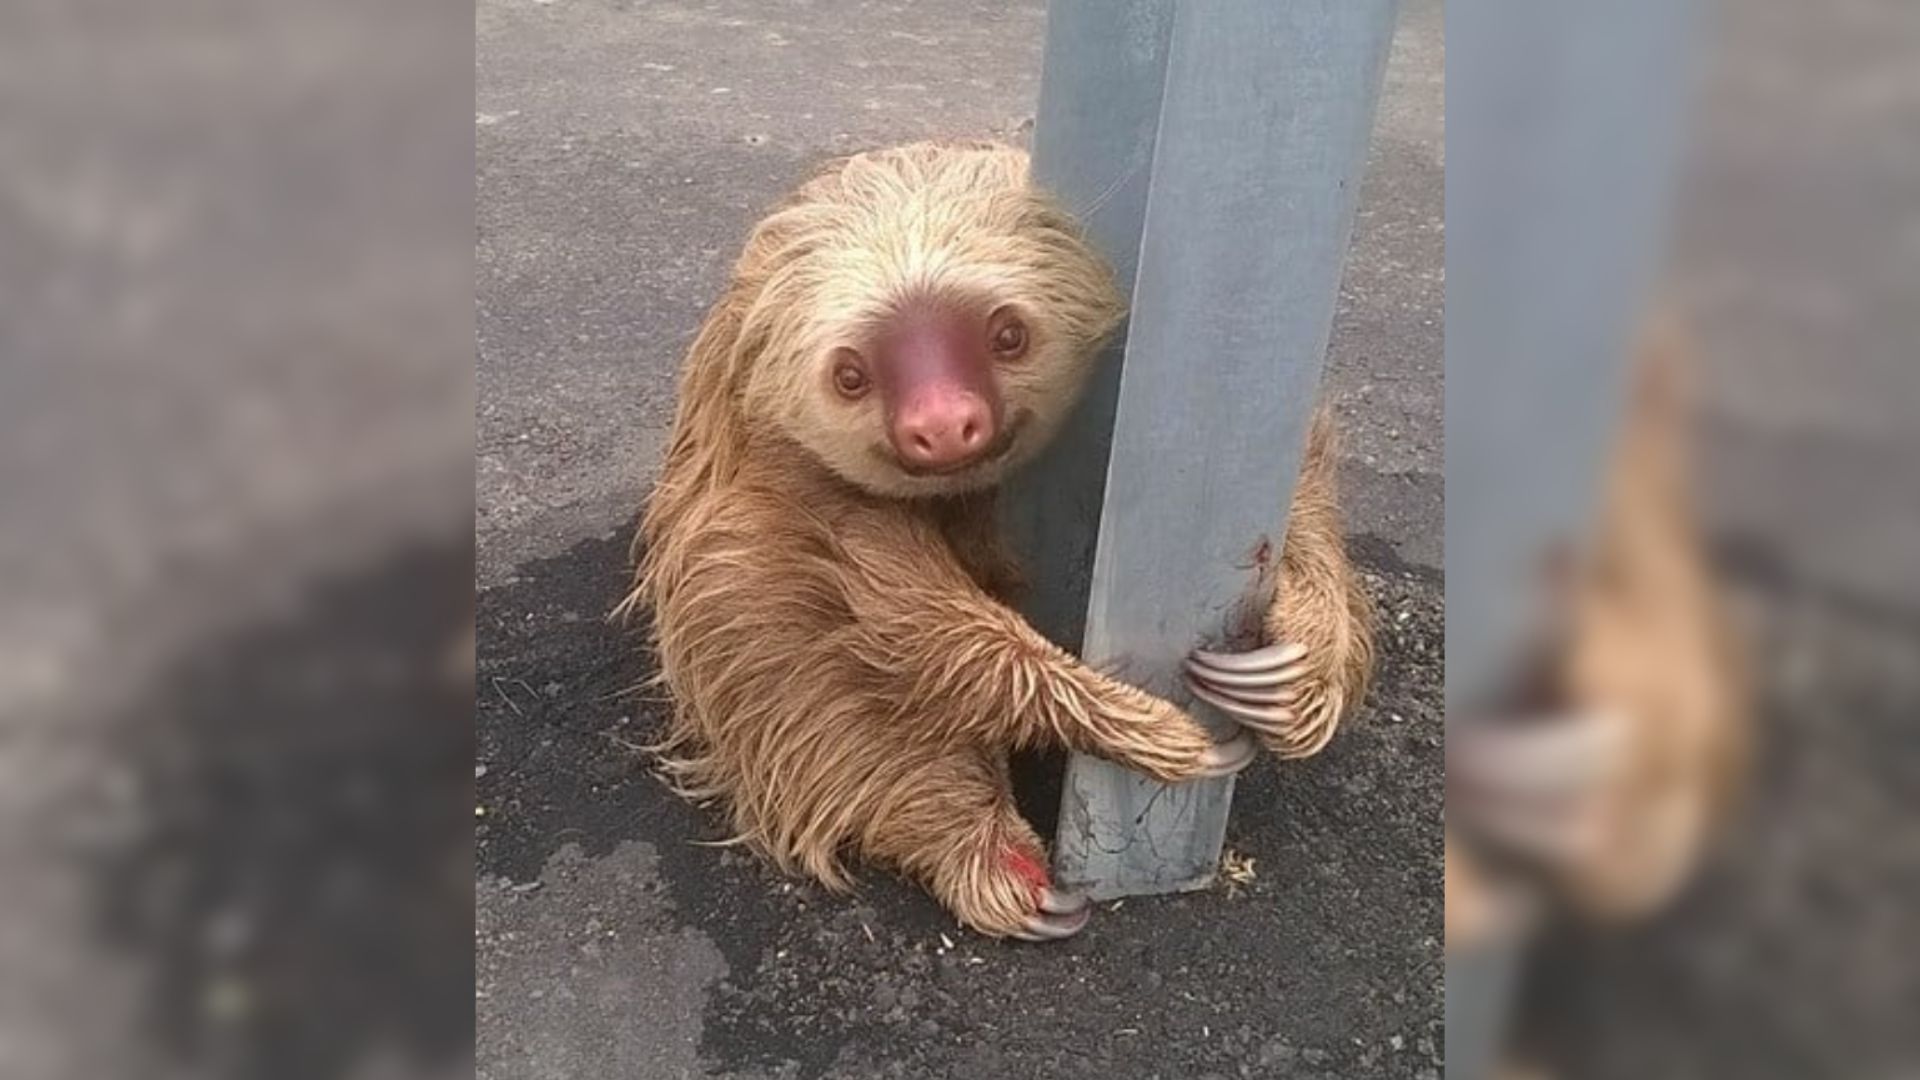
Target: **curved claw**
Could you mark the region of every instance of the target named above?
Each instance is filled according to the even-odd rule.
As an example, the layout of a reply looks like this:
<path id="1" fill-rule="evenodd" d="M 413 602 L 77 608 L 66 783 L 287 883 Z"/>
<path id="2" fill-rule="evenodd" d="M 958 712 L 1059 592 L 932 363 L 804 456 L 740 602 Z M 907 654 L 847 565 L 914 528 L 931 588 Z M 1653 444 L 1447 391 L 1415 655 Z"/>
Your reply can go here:
<path id="1" fill-rule="evenodd" d="M 1187 675 L 1189 685 L 1201 685 L 1221 697 L 1249 707 L 1277 706 L 1294 705 L 1303 694 L 1299 686 L 1283 684 L 1270 687 L 1255 688 L 1228 687 L 1189 671 Z"/>
<path id="2" fill-rule="evenodd" d="M 1597 839 L 1603 786 L 1622 763 L 1622 726 L 1611 713 L 1583 710 L 1526 722 L 1470 727 L 1453 740 L 1448 757 L 1449 805 L 1470 828 L 1514 850 L 1536 858 L 1572 859 Z"/>
<path id="3" fill-rule="evenodd" d="M 1450 738 L 1449 775 L 1470 787 L 1496 792 L 1508 798 L 1545 798 L 1573 796 L 1591 789 L 1620 763 L 1624 727 L 1612 713 L 1596 710 L 1582 710 L 1525 722 L 1469 727 Z"/>
<path id="4" fill-rule="evenodd" d="M 1283 685 L 1307 673 L 1310 666 L 1296 659 L 1282 666 L 1247 670 L 1236 670 L 1211 667 L 1200 660 L 1201 654 L 1197 653 L 1183 663 L 1188 674 L 1223 689 L 1264 689 Z"/>
<path id="5" fill-rule="evenodd" d="M 1297 722 L 1297 714 L 1287 707 L 1254 705 L 1220 693 L 1195 679 L 1189 679 L 1189 688 L 1196 696 L 1241 723 L 1264 733 L 1281 734 Z"/>
<path id="6" fill-rule="evenodd" d="M 1041 890 L 1039 901 L 1040 909 L 1045 913 L 1058 916 L 1074 915 L 1087 909 L 1091 903 L 1090 897 L 1083 893 L 1061 891 L 1048 887 Z"/>
<path id="7" fill-rule="evenodd" d="M 1230 673 L 1244 673 L 1277 670 L 1304 658 L 1308 651 L 1304 645 L 1284 642 L 1241 653 L 1221 653 L 1195 649 L 1190 656 L 1190 660 L 1215 671 Z"/>
<path id="8" fill-rule="evenodd" d="M 1043 910 L 1035 913 L 1024 920 L 1020 929 L 1013 932 L 1012 936 L 1021 940 L 1038 942 L 1058 940 L 1073 936 L 1085 927 L 1091 917 L 1091 909 L 1083 902 L 1081 908 L 1072 914 L 1053 914 Z"/>
<path id="9" fill-rule="evenodd" d="M 1246 732 L 1240 730 L 1227 740 L 1214 745 L 1201 757 L 1201 768 L 1197 776 L 1203 778 L 1211 778 L 1235 774 L 1248 765 L 1258 753 L 1258 746 Z"/>
<path id="10" fill-rule="evenodd" d="M 1568 861 L 1577 859 L 1598 840 L 1601 820 L 1589 806 L 1554 804 L 1541 806 L 1483 805 L 1470 799 L 1456 811 L 1473 832 L 1519 855 L 1545 861 Z"/>

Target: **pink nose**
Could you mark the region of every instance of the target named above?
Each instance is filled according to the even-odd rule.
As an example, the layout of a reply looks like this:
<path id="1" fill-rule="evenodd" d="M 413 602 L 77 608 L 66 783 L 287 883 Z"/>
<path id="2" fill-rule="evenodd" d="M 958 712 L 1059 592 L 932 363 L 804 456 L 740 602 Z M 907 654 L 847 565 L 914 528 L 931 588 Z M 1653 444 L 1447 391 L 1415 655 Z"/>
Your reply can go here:
<path id="1" fill-rule="evenodd" d="M 910 466 L 933 470 L 956 468 L 973 460 L 985 451 L 995 436 L 995 421 L 991 408 L 976 394 L 955 389 L 942 393 L 921 394 L 903 405 L 893 420 L 890 433 L 896 453 Z"/>

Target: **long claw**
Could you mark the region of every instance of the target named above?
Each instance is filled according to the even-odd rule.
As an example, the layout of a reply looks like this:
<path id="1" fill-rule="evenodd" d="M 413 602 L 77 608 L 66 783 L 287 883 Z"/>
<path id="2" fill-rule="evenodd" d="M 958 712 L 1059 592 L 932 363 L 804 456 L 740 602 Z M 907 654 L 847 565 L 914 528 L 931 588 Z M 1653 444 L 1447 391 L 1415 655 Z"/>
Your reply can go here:
<path id="1" fill-rule="evenodd" d="M 1090 918 L 1091 910 L 1084 906 L 1078 912 L 1067 915 L 1054 915 L 1043 911 L 1030 916 L 1022 923 L 1021 929 L 1013 932 L 1012 936 L 1022 940 L 1039 942 L 1057 940 L 1073 936 L 1085 927 Z"/>
<path id="2" fill-rule="evenodd" d="M 1252 706 L 1221 694 L 1197 681 L 1189 680 L 1189 688 L 1197 697 L 1225 713 L 1240 723 L 1264 732 L 1278 734 L 1296 722 L 1297 714 L 1291 709 L 1276 706 L 1272 707 Z"/>
<path id="3" fill-rule="evenodd" d="M 1275 670 L 1299 660 L 1307 654 L 1307 647 L 1297 643 L 1280 643 L 1242 653 L 1220 653 L 1203 650 L 1193 650 L 1191 659 L 1206 667 L 1220 672 L 1239 673 Z"/>
<path id="4" fill-rule="evenodd" d="M 1202 685 L 1222 697 L 1250 707 L 1285 706 L 1294 704 L 1302 695 L 1301 687 L 1285 684 L 1271 687 L 1255 688 L 1227 687 L 1189 671 L 1188 678 L 1190 685 Z"/>
<path id="5" fill-rule="evenodd" d="M 1049 887 L 1041 891 L 1039 904 L 1042 911 L 1051 915 L 1064 916 L 1076 914 L 1086 909 L 1091 902 L 1090 897 L 1082 893 L 1055 890 Z"/>
<path id="6" fill-rule="evenodd" d="M 1283 666 L 1244 670 L 1215 668 L 1201 662 L 1197 654 L 1185 661 L 1184 667 L 1189 674 L 1222 688 L 1246 688 L 1259 689 L 1282 685 L 1307 673 L 1309 665 L 1293 661 Z"/>
<path id="7" fill-rule="evenodd" d="M 1495 792 L 1510 798 L 1568 797 L 1592 788 L 1619 763 L 1623 727 L 1611 713 L 1579 712 L 1532 721 L 1470 728 L 1460 733 L 1449 756 L 1448 772 L 1469 787 Z"/>
<path id="8" fill-rule="evenodd" d="M 1533 858 L 1555 861 L 1576 859 L 1595 842 L 1600 819 L 1577 801 L 1517 803 L 1484 802 L 1469 797 L 1457 810 L 1458 817 L 1475 832 L 1513 851 Z"/>
<path id="9" fill-rule="evenodd" d="M 1214 745 L 1202 756 L 1200 776 L 1209 778 L 1235 774 L 1251 762 L 1258 753 L 1258 745 L 1243 731 L 1235 733 L 1229 740 Z"/>
<path id="10" fill-rule="evenodd" d="M 1520 854 L 1550 861 L 1574 861 L 1597 842 L 1603 821 L 1598 808 L 1610 776 L 1621 767 L 1625 732 L 1618 716 L 1600 710 L 1581 711 L 1471 726 L 1449 740 L 1448 769 L 1449 807 L 1466 827 Z"/>

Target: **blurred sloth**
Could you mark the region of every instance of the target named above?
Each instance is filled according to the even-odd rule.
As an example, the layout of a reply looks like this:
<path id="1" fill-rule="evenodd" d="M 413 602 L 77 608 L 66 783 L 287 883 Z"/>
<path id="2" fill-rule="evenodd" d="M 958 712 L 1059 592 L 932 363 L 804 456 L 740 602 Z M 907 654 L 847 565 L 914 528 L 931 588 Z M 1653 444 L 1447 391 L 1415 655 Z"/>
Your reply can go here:
<path id="1" fill-rule="evenodd" d="M 1543 684 L 1532 703 L 1543 715 L 1449 733 L 1446 900 L 1449 943 L 1469 944 L 1500 930 L 1509 884 L 1589 922 L 1618 923 L 1652 914 L 1682 889 L 1737 793 L 1749 754 L 1744 666 L 1696 523 L 1687 444 L 1692 353 L 1669 320 L 1651 327 L 1637 355 L 1590 545 L 1557 574 L 1557 638 L 1544 652 Z"/>
<path id="2" fill-rule="evenodd" d="M 925 886 L 966 924 L 992 936 L 1063 938 L 1085 925 L 1088 901 L 1051 886 L 1043 842 L 1016 811 L 1008 774 L 1011 751 L 1048 745 L 1101 756 L 1168 783 L 1233 773 L 1264 744 L 1286 758 L 1316 753 L 1363 694 L 1371 657 L 1365 601 L 1342 547 L 1334 501 L 1331 421 L 1317 417 L 1296 495 L 1265 647 L 1237 656 L 1197 651 L 1186 660 L 1189 688 L 1245 725 L 1219 744 L 1185 709 L 1089 668 L 1039 635 L 1011 608 L 1021 577 L 996 530 L 995 489 L 1005 475 L 1032 458 L 1064 420 L 1124 305 L 1107 270 L 1065 212 L 1029 184 L 1025 152 L 987 143 L 924 143 L 854 156 L 827 168 L 757 225 L 683 366 L 673 438 L 636 542 L 637 576 L 623 609 L 651 608 L 661 679 L 674 705 L 660 755 L 682 795 L 725 805 L 738 838 L 782 867 L 845 889 L 849 854 L 890 865 Z"/>

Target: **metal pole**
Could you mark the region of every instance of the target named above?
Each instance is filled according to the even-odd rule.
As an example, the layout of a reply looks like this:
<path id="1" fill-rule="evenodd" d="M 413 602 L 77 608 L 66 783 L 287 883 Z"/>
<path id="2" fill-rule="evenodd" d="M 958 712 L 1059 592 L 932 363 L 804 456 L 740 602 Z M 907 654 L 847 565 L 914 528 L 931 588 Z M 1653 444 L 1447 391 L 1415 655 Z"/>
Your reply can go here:
<path id="1" fill-rule="evenodd" d="M 1670 0 L 1628 0 L 1604 5 L 1563 0 L 1488 0 L 1450 8 L 1447 318 L 1447 702 L 1449 719 L 1459 720 L 1501 683 L 1532 629 L 1541 552 L 1587 533 L 1608 438 L 1616 425 L 1630 338 L 1638 328 L 1648 278 L 1659 257 L 1687 83 L 1692 4 Z"/>
<path id="2" fill-rule="evenodd" d="M 1449 727 L 1470 721 L 1513 675 L 1544 611 L 1542 589 L 1547 552 L 1578 543 L 1589 532 L 1609 438 L 1617 426 L 1629 350 L 1661 248 L 1690 68 L 1693 5 L 1672 0 L 1462 0 L 1448 7 L 1448 89 L 1446 445 L 1447 713 Z M 1507 940 L 1449 947 L 1446 997 L 1447 1075 L 1454 1080 L 1486 1080 L 1502 1041 L 1521 943 Z"/>
<path id="3" fill-rule="evenodd" d="M 1035 180 L 1074 210 L 1092 242 L 1107 260 L 1124 295 L 1133 296 L 1162 101 L 1174 0 L 1054 0 L 1050 5 L 1032 164 Z M 1006 512 L 1009 537 L 1020 550 L 1033 585 L 1024 614 L 1043 634 L 1075 652 L 1082 646 L 1126 337 L 1124 330 L 1109 345 L 1084 390 L 1082 400 L 1045 454 L 1012 483 Z"/>
<path id="4" fill-rule="evenodd" d="M 1397 7 L 1395 0 L 1296 0 L 1207 4 L 1057 0 L 1052 4 L 1036 144 L 1036 176 L 1091 222 L 1094 239 L 1132 281 L 1132 314 L 1120 362 L 1089 395 L 1074 430 L 1016 487 L 1011 524 L 1037 585 L 1030 613 L 1043 630 L 1135 683 L 1183 702 L 1178 662 L 1197 643 L 1250 645 L 1271 577 L 1317 387 Z M 1103 898 L 1201 888 L 1215 876 L 1233 788 L 1231 779 L 1167 787 L 1097 759 L 1075 756 L 1067 772 L 1054 864 L 1059 880 Z"/>

